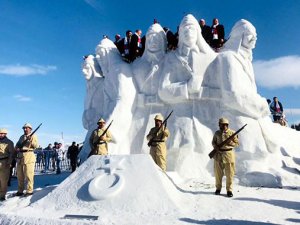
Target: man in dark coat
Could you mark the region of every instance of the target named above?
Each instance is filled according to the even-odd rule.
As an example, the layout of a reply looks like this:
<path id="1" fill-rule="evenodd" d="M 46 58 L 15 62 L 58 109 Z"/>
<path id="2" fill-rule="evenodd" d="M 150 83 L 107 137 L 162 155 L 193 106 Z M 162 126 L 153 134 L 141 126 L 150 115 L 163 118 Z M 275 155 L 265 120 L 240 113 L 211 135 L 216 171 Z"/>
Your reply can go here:
<path id="1" fill-rule="evenodd" d="M 77 162 L 77 157 L 79 152 L 78 145 L 77 147 L 76 142 L 72 142 L 72 144 L 73 145 L 69 146 L 67 153 L 68 158 L 70 159 L 71 163 L 72 172 L 74 172 L 76 170 Z"/>
<path id="2" fill-rule="evenodd" d="M 213 21 L 213 25 L 211 26 L 212 38 L 211 43 L 211 47 L 215 49 L 216 51 L 221 47 L 222 47 L 225 42 L 225 30 L 223 25 L 219 24 L 219 22 L 217 18 L 214 18 Z"/>
<path id="3" fill-rule="evenodd" d="M 212 35 L 211 26 L 210 28 L 207 24 L 206 26 L 206 23 L 204 19 L 201 19 L 199 22 L 201 29 L 201 33 L 203 37 L 208 44 L 210 44 L 210 43 L 212 39 Z"/>
<path id="4" fill-rule="evenodd" d="M 142 50 L 143 48 L 142 43 L 142 39 L 141 34 L 142 36 L 142 32 L 139 28 L 139 30 L 136 30 L 135 34 L 132 35 L 130 45 L 130 52 L 131 58 L 130 56 L 131 62 L 135 60 L 138 57 L 142 56 Z"/>

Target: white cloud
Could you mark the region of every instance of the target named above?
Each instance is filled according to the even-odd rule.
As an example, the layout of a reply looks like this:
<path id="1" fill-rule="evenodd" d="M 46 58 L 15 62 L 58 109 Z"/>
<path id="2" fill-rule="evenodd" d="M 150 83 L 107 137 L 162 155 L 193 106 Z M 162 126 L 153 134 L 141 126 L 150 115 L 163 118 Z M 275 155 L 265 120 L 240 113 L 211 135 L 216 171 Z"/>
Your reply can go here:
<path id="1" fill-rule="evenodd" d="M 253 63 L 256 79 L 257 85 L 268 88 L 274 88 L 293 87 L 295 88 L 300 87 L 300 56 L 288 56 L 271 59 L 266 61 L 262 60 L 254 61 Z"/>
<path id="2" fill-rule="evenodd" d="M 28 66 L 23 66 L 18 64 L 16 65 L 0 65 L 0 74 L 16 76 L 20 77 L 20 76 L 39 75 L 44 75 L 51 71 L 53 71 L 57 69 L 57 68 L 58 67 L 49 65 L 45 66 L 41 65 L 36 65 L 36 64 Z"/>
<path id="3" fill-rule="evenodd" d="M 13 97 L 18 101 L 25 102 L 32 101 L 32 98 L 26 96 L 20 95 L 14 95 Z"/>

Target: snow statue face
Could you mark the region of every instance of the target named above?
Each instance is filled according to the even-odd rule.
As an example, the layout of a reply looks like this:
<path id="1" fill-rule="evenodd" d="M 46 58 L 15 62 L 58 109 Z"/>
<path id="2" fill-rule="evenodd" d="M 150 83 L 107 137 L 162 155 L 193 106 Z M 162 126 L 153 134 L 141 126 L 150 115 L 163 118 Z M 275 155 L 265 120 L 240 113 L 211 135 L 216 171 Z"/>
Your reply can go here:
<path id="1" fill-rule="evenodd" d="M 107 52 L 105 48 L 101 47 L 100 47 L 97 52 L 97 58 L 98 62 L 100 65 L 103 71 L 105 71 L 107 74 L 109 70 L 108 69 L 108 65 Z"/>
<path id="2" fill-rule="evenodd" d="M 254 49 L 255 47 L 256 42 L 257 38 L 257 35 L 254 29 L 254 32 L 253 30 L 251 31 L 252 30 L 246 30 L 243 36 L 242 42 L 241 45 L 246 48 L 250 49 Z"/>
<path id="3" fill-rule="evenodd" d="M 94 65 L 94 56 L 92 55 L 88 55 L 84 60 L 83 64 L 82 68 L 83 67 L 82 71 L 86 80 L 90 80 L 92 77 L 92 68 Z"/>
<path id="4" fill-rule="evenodd" d="M 201 34 L 201 29 L 197 21 L 193 16 L 189 14 L 190 15 L 185 16 L 182 21 L 179 28 L 179 42 L 178 44 L 180 48 L 183 44 L 184 45 L 188 47 L 192 47 L 195 46 L 199 37 L 199 34 Z"/>
<path id="5" fill-rule="evenodd" d="M 112 41 L 106 38 L 102 39 L 96 48 L 96 58 L 105 76 L 109 71 L 110 60 L 111 61 L 113 61 L 119 58 L 118 50 Z"/>
<path id="6" fill-rule="evenodd" d="M 166 35 L 162 27 L 158 24 L 154 24 L 149 27 L 149 28 L 146 35 L 146 39 L 145 52 L 147 54 L 142 55 L 149 61 L 153 60 L 157 61 L 165 54 L 166 50 L 167 41 L 166 39 Z"/>
<path id="7" fill-rule="evenodd" d="M 254 26 L 249 22 L 246 20 L 242 19 L 236 23 L 232 29 L 230 35 L 229 34 L 229 39 L 225 44 L 225 49 L 237 52 L 239 52 L 241 48 L 242 48 L 249 51 L 255 48 L 255 46 L 257 38 L 256 30 Z"/>

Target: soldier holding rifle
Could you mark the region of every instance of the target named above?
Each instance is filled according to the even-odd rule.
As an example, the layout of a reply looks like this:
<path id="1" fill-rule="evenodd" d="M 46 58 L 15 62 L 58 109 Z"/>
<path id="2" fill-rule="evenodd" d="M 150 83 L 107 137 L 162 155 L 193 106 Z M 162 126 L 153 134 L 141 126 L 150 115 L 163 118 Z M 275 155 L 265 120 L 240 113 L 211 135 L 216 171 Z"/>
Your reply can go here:
<path id="1" fill-rule="evenodd" d="M 108 129 L 112 123 L 112 121 L 106 129 L 105 126 L 105 120 L 102 118 L 101 117 L 98 121 L 97 126 L 98 124 L 98 128 L 94 130 L 90 137 L 90 145 L 92 149 L 89 155 L 107 155 L 108 153 L 108 144 L 106 144 L 112 140 L 112 136 L 109 130 Z"/>
<path id="2" fill-rule="evenodd" d="M 33 194 L 34 178 L 34 169 L 36 158 L 34 152 L 34 148 L 35 150 L 38 146 L 38 140 L 36 135 L 34 134 L 41 125 L 41 123 L 32 133 L 32 126 L 28 123 L 26 123 L 23 127 L 24 134 L 22 135 L 16 145 L 17 159 L 17 170 L 18 186 L 18 190 L 16 194 L 16 196 L 21 196 L 25 193 L 23 193 L 25 184 L 25 180 L 27 180 L 27 186 L 25 196 L 29 196 Z"/>
<path id="3" fill-rule="evenodd" d="M 213 137 L 212 144 L 216 153 L 214 155 L 214 171 L 215 175 L 216 189 L 215 194 L 219 196 L 221 191 L 222 185 L 222 179 L 225 170 L 226 182 L 227 196 L 232 198 L 233 194 L 232 192 L 233 186 L 233 179 L 235 171 L 235 155 L 233 149 L 239 144 L 237 135 L 231 136 L 236 133 L 229 128 L 229 123 L 228 119 L 224 118 L 219 118 L 219 126 L 220 130 L 216 131 Z"/>
<path id="4" fill-rule="evenodd" d="M 166 155 L 167 157 L 166 141 L 170 134 L 169 130 L 166 126 L 167 119 L 169 118 L 173 111 L 168 115 L 168 116 L 165 121 L 162 120 L 164 120 L 162 115 L 160 114 L 156 115 L 154 119 L 155 121 L 155 127 L 152 128 L 147 136 L 147 140 L 149 141 L 148 145 L 150 148 L 150 153 L 155 163 L 164 171 L 166 171 Z"/>

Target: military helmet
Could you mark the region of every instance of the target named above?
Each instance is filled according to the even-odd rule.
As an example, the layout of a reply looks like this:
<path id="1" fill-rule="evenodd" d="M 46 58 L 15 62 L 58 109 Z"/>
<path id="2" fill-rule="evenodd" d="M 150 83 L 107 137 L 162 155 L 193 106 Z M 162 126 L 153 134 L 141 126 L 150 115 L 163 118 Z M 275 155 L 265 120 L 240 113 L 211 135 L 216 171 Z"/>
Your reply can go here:
<path id="1" fill-rule="evenodd" d="M 27 123 L 26 122 L 22 128 L 23 128 L 23 129 L 27 127 L 29 127 L 31 130 L 32 128 L 31 124 Z"/>
<path id="2" fill-rule="evenodd" d="M 0 134 L 7 134 L 8 133 L 7 129 L 3 128 L 0 129 Z"/>
<path id="3" fill-rule="evenodd" d="M 97 124 L 101 123 L 105 123 L 105 120 L 102 118 L 100 118 L 97 123 Z"/>
<path id="4" fill-rule="evenodd" d="M 158 120 L 163 121 L 164 119 L 162 115 L 161 114 L 157 114 L 154 119 L 154 120 Z"/>
<path id="5" fill-rule="evenodd" d="M 219 124 L 227 124 L 228 125 L 229 124 L 229 120 L 226 118 L 223 117 L 219 119 Z"/>

